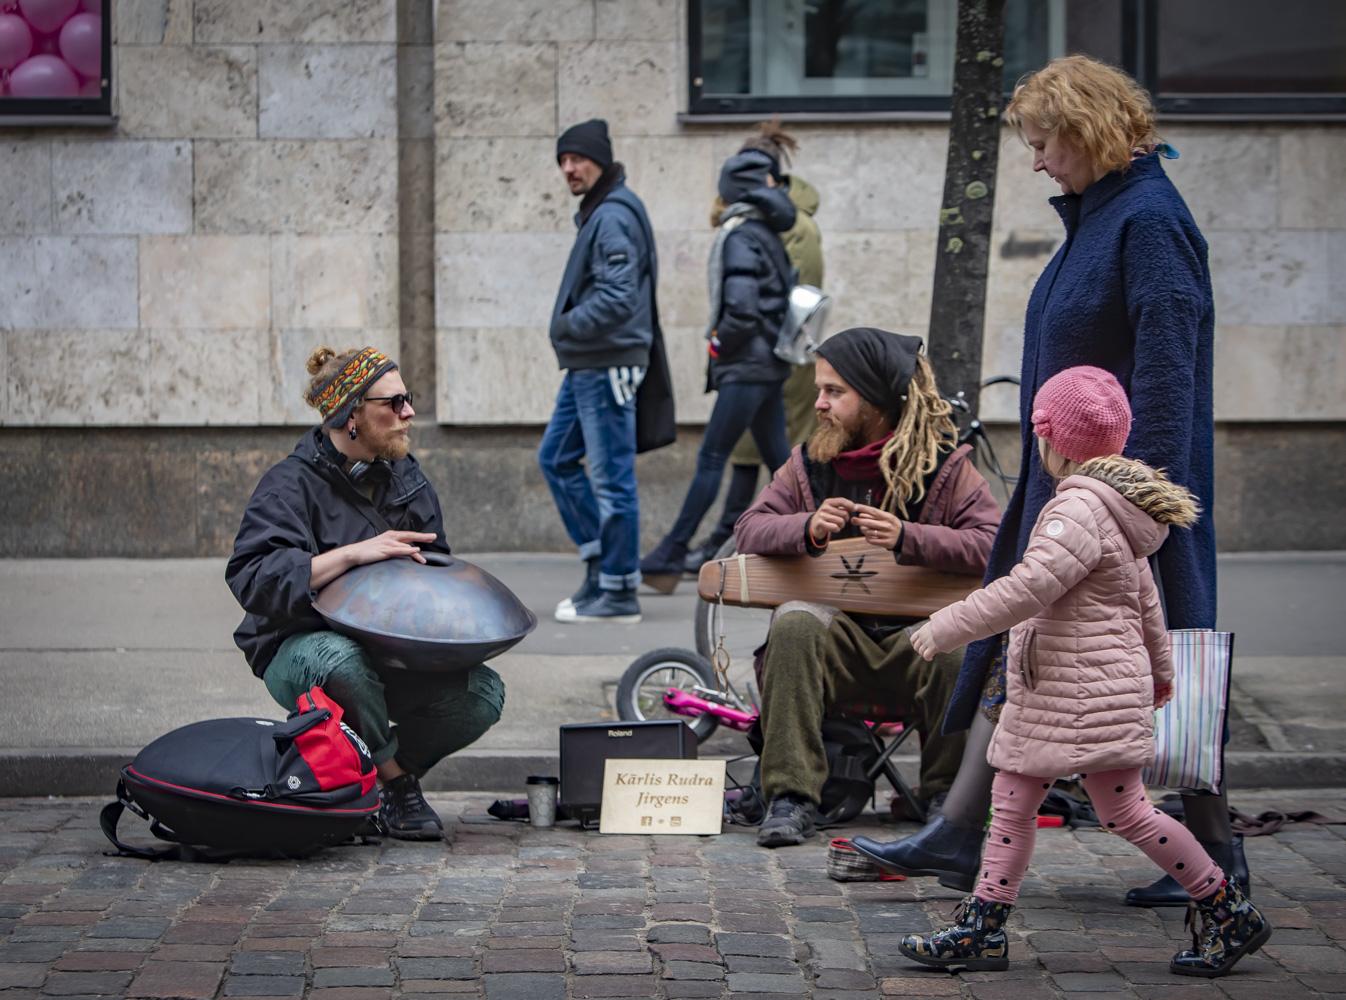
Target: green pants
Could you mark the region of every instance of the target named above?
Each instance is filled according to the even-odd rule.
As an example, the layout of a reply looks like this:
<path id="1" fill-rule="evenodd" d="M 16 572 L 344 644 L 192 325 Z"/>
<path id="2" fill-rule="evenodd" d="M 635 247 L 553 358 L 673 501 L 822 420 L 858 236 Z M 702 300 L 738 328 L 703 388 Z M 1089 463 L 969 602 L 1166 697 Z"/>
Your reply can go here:
<path id="1" fill-rule="evenodd" d="M 920 738 L 920 795 L 923 800 L 948 789 L 959 767 L 966 733 L 941 734 L 942 719 L 961 665 L 961 654 L 944 654 L 927 663 L 912 649 L 907 629 L 875 640 L 849 616 L 830 607 L 793 601 L 777 609 L 770 627 L 761 674 L 763 748 L 761 760 L 763 791 L 768 800 L 789 792 L 818 802 L 829 770 L 821 732 L 823 718 L 856 705 L 900 706 L 914 723 Z"/>
<path id="2" fill-rule="evenodd" d="M 458 673 L 424 673 L 392 668 L 376 670 L 371 656 L 355 641 L 329 630 L 294 635 L 285 641 L 265 670 L 264 681 L 272 697 L 285 709 L 294 710 L 298 696 L 316 684 L 343 709 L 345 722 L 366 742 L 376 765 L 394 759 L 405 770 L 421 776 L 444 757 L 471 744 L 500 719 L 504 704 L 504 682 L 494 670 L 482 664 Z"/>

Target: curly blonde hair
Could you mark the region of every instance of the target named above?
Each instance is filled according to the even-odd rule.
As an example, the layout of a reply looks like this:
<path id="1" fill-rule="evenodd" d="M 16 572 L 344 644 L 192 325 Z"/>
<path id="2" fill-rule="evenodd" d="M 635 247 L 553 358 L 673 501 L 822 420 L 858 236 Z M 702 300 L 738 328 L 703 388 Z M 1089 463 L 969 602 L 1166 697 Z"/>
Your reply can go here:
<path id="1" fill-rule="evenodd" d="M 1004 113 L 1005 122 L 1021 132 L 1026 121 L 1049 133 L 1056 134 L 1089 157 L 1094 166 L 1106 172 L 1126 169 L 1138 149 L 1148 151 L 1162 141 L 1156 130 L 1154 107 L 1149 94 L 1127 73 L 1083 54 L 1058 58 L 1020 80 Z"/>
<path id="2" fill-rule="evenodd" d="M 887 487 L 881 507 L 906 519 L 908 511 L 907 504 L 921 499 L 925 492 L 925 479 L 937 466 L 939 453 L 953 450 L 957 440 L 957 429 L 952 416 L 952 408 L 939 392 L 931 366 L 924 355 L 920 355 L 894 432 L 880 454 L 879 466 Z"/>
<path id="3" fill-rule="evenodd" d="M 317 408 L 319 395 L 324 387 L 360 352 L 361 347 L 352 347 L 339 352 L 328 346 L 319 346 L 310 354 L 305 366 L 310 378 L 308 386 L 304 390 L 303 396 L 305 403 L 311 407 Z"/>

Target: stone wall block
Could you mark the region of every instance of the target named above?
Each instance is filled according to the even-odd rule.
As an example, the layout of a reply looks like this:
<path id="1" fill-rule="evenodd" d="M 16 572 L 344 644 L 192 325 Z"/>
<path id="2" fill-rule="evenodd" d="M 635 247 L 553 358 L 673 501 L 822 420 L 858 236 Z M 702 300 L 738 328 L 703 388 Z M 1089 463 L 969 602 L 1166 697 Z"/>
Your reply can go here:
<path id="1" fill-rule="evenodd" d="M 135 238 L 103 237 L 0 237 L 0 259 L 6 263 L 0 270 L 0 329 L 135 329 L 138 325 L 136 288 L 137 254 Z"/>
<path id="2" fill-rule="evenodd" d="M 397 231 L 397 143 L 393 139 L 378 140 L 239 142 L 196 142 L 195 195 L 197 233 L 385 233 Z"/>
<path id="3" fill-rule="evenodd" d="M 436 231 L 435 209 L 436 175 L 436 143 L 432 140 L 417 140 L 399 141 L 398 231 L 404 234 L 431 235 Z"/>
<path id="4" fill-rule="evenodd" d="M 4 333 L 8 360 L 6 424 L 43 426 L 102 424 L 139 425 L 147 416 L 147 386 L 148 350 L 146 337 L 139 330 L 68 329 L 64 330 L 15 330 Z"/>
<path id="5" fill-rule="evenodd" d="M 396 108 L 398 137 L 403 140 L 432 139 L 434 135 L 434 103 L 435 55 L 431 45 L 399 45 L 397 49 L 397 95 Z"/>
<path id="6" fill-rule="evenodd" d="M 286 236 L 273 237 L 271 259 L 271 286 L 274 325 L 285 328 L 363 329 L 369 327 L 395 327 L 398 322 L 397 284 L 398 263 L 396 237 L 356 235 L 340 236 Z"/>
<path id="7" fill-rule="evenodd" d="M 437 24 L 438 42 L 532 42 L 585 41 L 594 38 L 594 13 L 593 0 L 510 0 L 506 4 L 494 0 L 439 0 Z"/>
<path id="8" fill-rule="evenodd" d="M 601 40 L 645 41 L 678 41 L 682 36 L 683 5 L 679 0 L 596 0 L 595 9 L 596 37 Z"/>
<path id="9" fill-rule="evenodd" d="M 829 332 L 856 326 L 875 326 L 885 329 L 910 326 L 928 329 L 930 298 L 929 282 L 934 263 L 923 264 L 917 251 L 915 234 L 896 232 L 858 232 L 826 234 L 827 287 L 834 300 L 828 323 Z"/>
<path id="10" fill-rule="evenodd" d="M 310 381 L 306 368 L 307 359 L 317 347 L 325 345 L 339 352 L 367 345 L 375 346 L 395 359 L 401 357 L 399 331 L 395 327 L 388 329 L 371 328 L 361 331 L 346 329 L 288 329 L 276 328 L 269 331 L 267 349 L 262 363 L 260 404 L 262 424 L 295 424 L 313 426 L 318 420 L 317 411 L 308 406 L 304 400 Z"/>
<path id="11" fill-rule="evenodd" d="M 456 43 L 435 46 L 435 127 L 437 137 L 488 136 L 556 136 L 557 53 L 554 44 Z"/>
<path id="12" fill-rule="evenodd" d="M 211 44 L 232 43 L 391 43 L 397 40 L 397 7 L 402 0 L 305 0 L 301 4 L 291 0 L 194 0 L 195 42 Z"/>
<path id="13" fill-rule="evenodd" d="M 815 219 L 823 234 L 825 266 L 828 234 L 832 232 L 854 231 L 867 228 L 860 209 L 862 179 L 858 168 L 859 140 L 854 133 L 828 133 L 817 130 L 790 126 L 789 130 L 800 142 L 800 150 L 787 170 L 805 180 L 819 192 L 820 204 Z M 753 129 L 736 129 L 715 153 L 711 194 L 713 194 L 723 159 L 737 151 Z"/>
<path id="14" fill-rule="evenodd" d="M 113 6 L 114 40 L 117 45 L 144 45 L 189 44 L 193 41 L 192 0 L 119 0 Z"/>
<path id="15" fill-rule="evenodd" d="M 523 327 L 547 331 L 554 302 L 573 238 L 570 234 L 476 233 L 439 233 L 436 238 L 436 327 Z"/>
<path id="16" fill-rule="evenodd" d="M 0 235 L 30 235 L 51 233 L 53 224 L 51 166 L 52 148 L 50 142 L 38 140 L 0 143 L 0 177 L 4 178 L 4 196 L 0 200 Z"/>
<path id="17" fill-rule="evenodd" d="M 857 160 L 854 167 L 859 179 L 856 206 L 861 222 L 857 229 L 874 230 L 934 229 L 938 225 L 944 180 L 944 167 L 947 150 L 947 129 L 940 127 L 907 128 L 859 132 Z"/>
<path id="18" fill-rule="evenodd" d="M 1210 267 L 1215 294 L 1216 316 L 1221 324 L 1248 325 L 1278 325 L 1336 321 L 1325 314 L 1332 308 L 1329 278 L 1331 271 L 1331 235 L 1322 231 L 1282 230 L 1265 232 L 1217 231 L 1206 234 L 1210 245 Z"/>
<path id="19" fill-rule="evenodd" d="M 1310 128 L 1292 127 L 1279 136 L 1279 223 L 1286 228 L 1323 228 L 1346 229 L 1346 200 L 1343 196 L 1343 165 L 1346 161 L 1346 131 L 1339 127 Z"/>
<path id="20" fill-rule="evenodd" d="M 613 136 L 673 134 L 677 129 L 679 61 L 681 54 L 675 42 L 602 42 L 561 45 L 557 75 L 557 116 L 559 129 L 594 117 L 606 119 Z"/>
<path id="21" fill-rule="evenodd" d="M 655 230 L 709 230 L 709 209 L 716 193 L 719 165 L 713 155 L 713 140 L 706 137 L 632 137 L 619 137 L 614 140 L 614 154 L 625 166 L 629 185 L 643 200 Z"/>
<path id="22" fill-rule="evenodd" d="M 1346 385 L 1346 329 L 1341 326 L 1305 326 L 1271 327 L 1220 326 L 1215 339 L 1215 416 L 1219 421 L 1346 421 L 1346 397 L 1341 388 Z"/>
<path id="23" fill-rule="evenodd" d="M 200 236 L 149 236 L 141 238 L 139 282 L 141 323 L 147 328 L 232 329 L 266 328 L 271 324 L 270 244 L 266 236 Z"/>
<path id="24" fill-rule="evenodd" d="M 707 280 L 707 261 L 714 238 L 713 232 L 708 226 L 696 231 L 656 231 L 660 267 L 659 302 L 662 322 L 665 327 L 692 327 L 704 331 L 709 307 Z"/>
<path id="25" fill-rule="evenodd" d="M 435 225 L 440 232 L 529 232 L 574 233 L 573 213 L 577 210 L 578 200 L 572 197 L 556 164 L 554 138 L 464 138 L 438 143 L 435 187 Z"/>
<path id="26" fill-rule="evenodd" d="M 269 340 L 266 330 L 194 330 L 177 328 L 148 330 L 147 421 L 154 424 L 180 426 L 213 425 L 256 426 L 261 420 L 260 400 L 263 364 Z"/>
<path id="27" fill-rule="evenodd" d="M 671 327 L 664 325 L 665 344 L 674 390 L 677 423 L 682 424 L 704 424 L 709 418 L 716 396 L 705 391 L 708 356 L 704 336 L 704 327 Z"/>
<path id="28" fill-rule="evenodd" d="M 993 239 L 999 241 L 1009 233 L 1017 233 L 1022 230 L 1046 230 L 1061 238 L 1064 234 L 1060 218 L 1048 200 L 1060 193 L 1059 186 L 1045 174 L 1033 171 L 1033 152 L 1019 137 L 1016 130 L 1004 128 L 1001 133 L 1001 143 L 999 152 L 993 223 Z M 938 169 L 942 196 L 944 162 L 942 157 Z M 929 225 L 936 227 L 939 221 L 937 214 Z"/>
<path id="29" fill-rule="evenodd" d="M 562 377 L 544 327 L 536 327 L 441 328 L 436 331 L 437 420 L 442 423 L 479 424 L 545 423 L 549 419 Z"/>
<path id="30" fill-rule="evenodd" d="M 1188 126 L 1165 131 L 1165 136 L 1181 154 L 1178 159 L 1162 161 L 1164 169 L 1187 203 L 1202 231 L 1213 229 L 1267 230 L 1277 227 L 1278 147 L 1277 135 L 1266 130 L 1244 127 L 1237 130 Z"/>
<path id="31" fill-rule="evenodd" d="M 119 129 L 123 135 L 140 138 L 254 138 L 257 134 L 257 49 L 250 47 L 165 46 L 128 46 L 118 49 Z"/>
<path id="32" fill-rule="evenodd" d="M 316 139 L 378 138 L 397 136 L 397 62 L 394 44 L 377 45 L 272 45 L 259 47 L 258 82 L 260 98 L 258 127 L 261 138 Z"/>
<path id="33" fill-rule="evenodd" d="M 188 141 L 57 141 L 52 148 L 52 181 L 57 231 L 74 234 L 129 234 L 186 233 L 192 230 L 192 149 Z"/>

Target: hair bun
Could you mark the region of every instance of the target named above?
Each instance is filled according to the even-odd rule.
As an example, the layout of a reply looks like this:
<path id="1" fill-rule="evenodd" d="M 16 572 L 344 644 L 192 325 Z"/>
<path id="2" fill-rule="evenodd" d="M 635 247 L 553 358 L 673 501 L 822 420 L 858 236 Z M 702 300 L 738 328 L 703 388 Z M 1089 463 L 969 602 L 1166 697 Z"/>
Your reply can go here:
<path id="1" fill-rule="evenodd" d="M 336 356 L 336 352 L 331 348 L 327 346 L 320 346 L 313 351 L 306 364 L 306 369 L 310 375 L 316 375 L 329 360 Z"/>

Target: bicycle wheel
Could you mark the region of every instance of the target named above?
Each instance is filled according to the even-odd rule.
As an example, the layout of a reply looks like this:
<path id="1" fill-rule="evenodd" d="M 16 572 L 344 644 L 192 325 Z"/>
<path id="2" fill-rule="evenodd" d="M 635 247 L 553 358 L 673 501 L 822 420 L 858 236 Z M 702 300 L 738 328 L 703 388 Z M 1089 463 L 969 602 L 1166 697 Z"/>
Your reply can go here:
<path id="1" fill-rule="evenodd" d="M 696 686 L 712 689 L 719 687 L 713 667 L 707 659 L 689 650 L 669 647 L 654 650 L 639 657 L 626 669 L 619 682 L 616 697 L 616 710 L 621 720 L 640 721 L 663 719 L 679 719 L 690 726 L 699 743 L 711 735 L 718 726 L 718 720 L 708 714 L 693 718 L 670 712 L 664 705 L 663 694 L 671 687 L 690 692 Z"/>
<path id="2" fill-rule="evenodd" d="M 694 641 L 697 652 L 710 661 L 721 632 L 725 635 L 725 647 L 729 654 L 731 680 L 740 691 L 746 690 L 741 683 L 752 679 L 752 652 L 766 640 L 772 611 L 768 609 L 748 608 L 726 605 L 721 610 L 716 602 L 698 598 L 694 619 Z M 731 536 L 712 557 L 716 560 L 733 558 L 737 553 L 735 541 Z"/>

